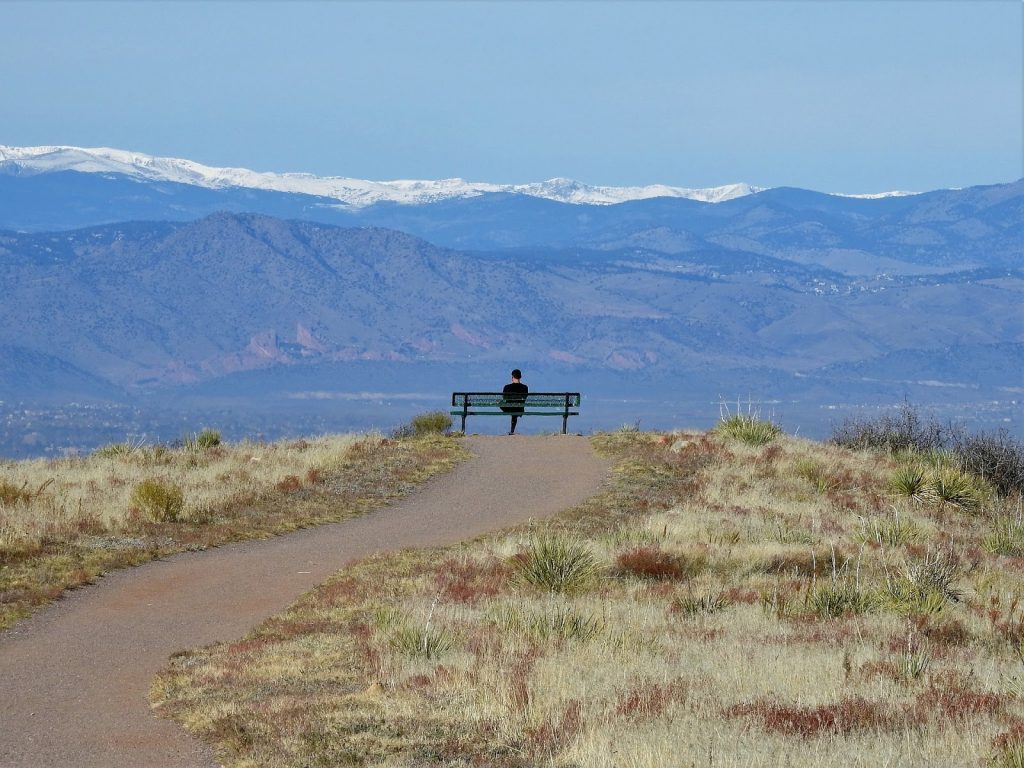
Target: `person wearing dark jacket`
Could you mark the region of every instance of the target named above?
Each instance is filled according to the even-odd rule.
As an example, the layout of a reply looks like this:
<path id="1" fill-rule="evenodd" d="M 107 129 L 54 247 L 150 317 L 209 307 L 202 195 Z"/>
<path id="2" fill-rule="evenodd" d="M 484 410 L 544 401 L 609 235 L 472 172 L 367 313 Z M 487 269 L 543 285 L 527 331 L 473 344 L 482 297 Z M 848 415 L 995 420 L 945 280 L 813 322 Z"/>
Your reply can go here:
<path id="1" fill-rule="evenodd" d="M 509 435 L 514 435 L 519 416 L 523 413 L 528 387 L 521 381 L 522 375 L 520 369 L 513 369 L 511 373 L 511 382 L 503 387 L 503 404 L 500 409 L 511 416 L 511 423 Z"/>

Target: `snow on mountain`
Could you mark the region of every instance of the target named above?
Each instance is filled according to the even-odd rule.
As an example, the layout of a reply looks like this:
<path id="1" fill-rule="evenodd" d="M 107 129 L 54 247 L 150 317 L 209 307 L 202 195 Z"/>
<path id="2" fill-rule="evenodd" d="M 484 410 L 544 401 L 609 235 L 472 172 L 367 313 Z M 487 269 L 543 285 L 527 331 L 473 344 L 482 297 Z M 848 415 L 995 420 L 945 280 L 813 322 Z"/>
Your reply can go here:
<path id="1" fill-rule="evenodd" d="M 592 186 L 564 178 L 525 184 L 501 184 L 470 182 L 457 178 L 433 181 L 419 180 L 372 181 L 338 177 L 320 177 L 312 174 L 259 172 L 241 168 L 215 168 L 184 159 L 156 157 L 136 152 L 106 148 L 81 148 L 65 146 L 13 147 L 0 145 L 0 172 L 14 170 L 20 173 L 37 174 L 64 171 L 116 174 L 153 181 L 166 181 L 215 189 L 245 188 L 312 195 L 337 200 L 342 206 L 359 208 L 385 201 L 407 204 L 419 204 L 495 192 L 519 194 L 576 204 L 611 204 L 657 197 L 678 197 L 714 203 L 752 194 L 763 190 L 741 183 L 705 189 L 694 189 L 657 185 L 637 187 Z"/>
<path id="2" fill-rule="evenodd" d="M 898 190 L 878 193 L 862 193 L 858 194 L 848 193 L 828 193 L 833 196 L 860 199 L 879 199 L 891 197 L 900 197 L 913 196 L 919 194 L 917 192 Z"/>

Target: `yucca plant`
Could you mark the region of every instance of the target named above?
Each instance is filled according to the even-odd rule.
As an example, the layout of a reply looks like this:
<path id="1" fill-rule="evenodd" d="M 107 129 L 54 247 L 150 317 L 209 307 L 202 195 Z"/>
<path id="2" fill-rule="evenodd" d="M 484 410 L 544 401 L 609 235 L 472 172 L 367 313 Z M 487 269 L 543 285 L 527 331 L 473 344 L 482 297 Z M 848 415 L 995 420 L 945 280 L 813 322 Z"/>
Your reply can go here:
<path id="1" fill-rule="evenodd" d="M 511 564 L 519 581 L 551 592 L 571 594 L 583 591 L 597 578 L 600 570 L 598 560 L 589 548 L 579 540 L 548 536 L 534 539 L 526 548 L 512 559 Z"/>
<path id="2" fill-rule="evenodd" d="M 864 522 L 860 538 L 863 542 L 873 542 L 881 545 L 895 547 L 919 540 L 921 536 L 920 528 L 910 519 L 895 514 L 890 517 L 871 517 Z"/>
<path id="3" fill-rule="evenodd" d="M 859 615 L 870 611 L 874 608 L 875 602 L 871 594 L 847 578 L 817 583 L 808 590 L 805 605 L 808 611 L 822 618 L 837 618 L 848 615 Z"/>
<path id="4" fill-rule="evenodd" d="M 938 469 L 930 479 L 930 492 L 940 504 L 953 506 L 968 512 L 976 512 L 982 507 L 988 495 L 984 482 L 975 476 L 960 469 L 947 467 Z"/>
<path id="5" fill-rule="evenodd" d="M 123 442 L 117 443 L 112 443 L 99 447 L 92 452 L 94 456 L 102 458 L 114 458 L 133 455 L 141 451 L 144 445 L 144 441 L 140 439 L 135 441 L 130 439 Z"/>
<path id="6" fill-rule="evenodd" d="M 435 658 L 451 648 L 453 644 L 453 639 L 450 632 L 444 628 L 418 627 L 412 627 L 405 625 L 401 625 L 394 628 L 388 639 L 392 648 L 407 656 L 424 658 L 429 660 Z"/>
<path id="7" fill-rule="evenodd" d="M 929 667 L 931 659 L 926 650 L 913 648 L 908 642 L 908 648 L 896 659 L 896 668 L 902 680 L 909 683 L 920 679 L 926 672 Z"/>
<path id="8" fill-rule="evenodd" d="M 711 615 L 725 610 L 731 606 L 731 602 L 724 592 L 720 592 L 712 594 L 695 595 L 691 594 L 676 597 L 672 603 L 672 612 L 688 617 L 692 617 L 700 615 Z"/>
<path id="9" fill-rule="evenodd" d="M 923 466 L 915 463 L 901 464 L 893 473 L 888 483 L 890 491 L 898 496 L 917 503 L 923 503 L 931 500 L 933 496 L 927 472 Z"/>
<path id="10" fill-rule="evenodd" d="M 728 439 L 736 440 L 752 446 L 763 446 L 772 442 L 782 434 L 781 428 L 769 421 L 761 419 L 754 415 L 735 414 L 723 417 L 715 428 L 715 432 Z"/>
<path id="11" fill-rule="evenodd" d="M 949 602 L 958 602 L 962 597 L 962 592 L 955 586 L 959 576 L 959 568 L 953 559 L 941 552 L 930 551 L 922 558 L 909 561 L 898 575 L 887 577 L 886 587 L 882 594 L 883 600 L 893 609 L 903 612 L 920 615 L 932 615 L 942 612 Z"/>

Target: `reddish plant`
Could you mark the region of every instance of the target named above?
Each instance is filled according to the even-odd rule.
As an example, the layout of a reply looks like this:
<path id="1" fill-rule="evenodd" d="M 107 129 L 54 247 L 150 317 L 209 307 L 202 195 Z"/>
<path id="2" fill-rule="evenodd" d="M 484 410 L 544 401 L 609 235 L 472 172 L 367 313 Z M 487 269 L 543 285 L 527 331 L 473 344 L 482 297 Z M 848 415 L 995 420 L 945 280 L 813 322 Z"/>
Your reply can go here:
<path id="1" fill-rule="evenodd" d="M 295 475 L 287 475 L 275 485 L 279 491 L 286 492 L 293 492 L 301 488 L 302 484 L 300 479 Z"/>
<path id="2" fill-rule="evenodd" d="M 306 482 L 312 486 L 321 482 L 323 478 L 321 470 L 314 468 L 307 469 L 305 476 Z"/>
<path id="3" fill-rule="evenodd" d="M 525 733 L 528 749 L 535 755 L 541 755 L 551 758 L 571 745 L 582 729 L 583 725 L 582 708 L 580 701 L 574 699 L 569 701 L 561 717 L 557 721 L 553 720 L 546 722 L 535 728 L 527 729 Z"/>
<path id="4" fill-rule="evenodd" d="M 998 751 L 1024 750 L 1024 721 L 1014 718 L 1009 728 L 996 736 L 992 743 L 993 748 Z"/>
<path id="5" fill-rule="evenodd" d="M 728 717 L 748 717 L 758 719 L 765 730 L 808 738 L 824 734 L 843 734 L 855 731 L 889 727 L 896 719 L 891 711 L 882 704 L 857 697 L 851 697 L 832 704 L 813 706 L 786 705 L 764 700 L 735 705 L 724 710 L 723 714 Z"/>
<path id="6" fill-rule="evenodd" d="M 756 604 L 760 599 L 760 594 L 753 589 L 738 587 L 731 587 L 724 591 L 725 598 L 732 604 Z"/>
<path id="7" fill-rule="evenodd" d="M 666 684 L 661 684 L 648 681 L 640 682 L 619 694 L 615 714 L 632 719 L 649 719 L 659 717 L 672 703 L 685 703 L 689 695 L 689 686 L 685 680 L 679 679 Z"/>
<path id="8" fill-rule="evenodd" d="M 428 687 L 434 682 L 431 676 L 424 674 L 419 674 L 409 677 L 403 684 L 404 688 L 413 690 Z"/>
<path id="9" fill-rule="evenodd" d="M 692 558 L 666 552 L 656 546 L 639 546 L 619 554 L 616 559 L 616 566 L 619 573 L 644 579 L 661 580 L 680 580 L 690 578 L 703 569 L 705 562 L 703 557 Z"/>
<path id="10" fill-rule="evenodd" d="M 871 661 L 863 663 L 857 670 L 856 675 L 860 680 L 869 681 L 879 678 L 884 678 L 896 682 L 901 682 L 903 679 L 903 675 L 894 663 L 890 661 Z"/>
<path id="11" fill-rule="evenodd" d="M 449 558 L 439 566 L 435 576 L 437 587 L 443 596 L 452 601 L 473 604 L 484 598 L 492 597 L 502 591 L 507 585 L 511 576 L 511 571 L 505 563 L 493 557 L 484 561 Z"/>
<path id="12" fill-rule="evenodd" d="M 928 688 L 919 694 L 912 708 L 915 717 L 922 720 L 931 717 L 938 717 L 949 720 L 962 721 L 975 716 L 1000 714 L 1004 711 L 1008 699 L 1007 695 L 972 688 L 968 677 L 957 671 L 930 677 Z"/>

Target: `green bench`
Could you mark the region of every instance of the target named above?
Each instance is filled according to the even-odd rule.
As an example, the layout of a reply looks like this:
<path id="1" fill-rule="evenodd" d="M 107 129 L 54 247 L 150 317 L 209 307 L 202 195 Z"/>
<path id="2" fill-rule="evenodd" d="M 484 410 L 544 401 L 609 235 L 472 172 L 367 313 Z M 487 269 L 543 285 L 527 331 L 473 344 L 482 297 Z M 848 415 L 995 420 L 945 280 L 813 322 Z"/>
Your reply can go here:
<path id="1" fill-rule="evenodd" d="M 562 418 L 562 434 L 566 434 L 568 417 L 579 414 L 580 396 L 579 392 L 531 392 L 525 395 L 496 392 L 453 392 L 452 397 L 452 405 L 451 416 L 461 416 L 461 431 L 465 433 L 467 416 L 489 416 L 557 416 Z"/>

